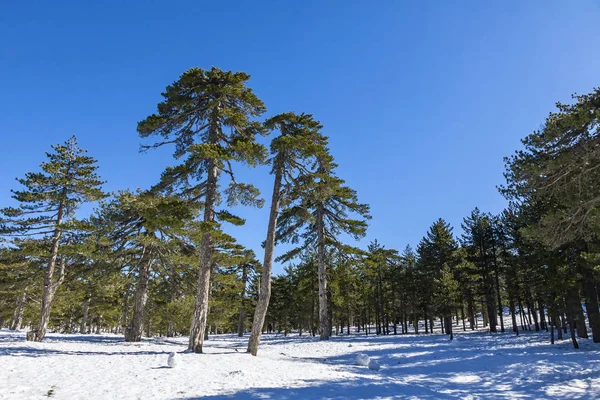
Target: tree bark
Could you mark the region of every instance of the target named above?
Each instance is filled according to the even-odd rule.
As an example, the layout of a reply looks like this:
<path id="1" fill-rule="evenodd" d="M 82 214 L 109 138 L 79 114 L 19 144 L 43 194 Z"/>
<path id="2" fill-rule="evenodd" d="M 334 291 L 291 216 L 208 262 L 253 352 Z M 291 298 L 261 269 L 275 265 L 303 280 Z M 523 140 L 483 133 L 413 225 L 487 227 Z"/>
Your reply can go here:
<path id="1" fill-rule="evenodd" d="M 26 303 L 27 295 L 27 287 L 25 287 L 22 292 L 17 298 L 16 303 L 16 307 L 13 313 L 10 330 L 17 330 L 21 329 L 22 325 L 24 309 Z"/>
<path id="2" fill-rule="evenodd" d="M 244 264 L 242 267 L 242 284 L 241 301 L 239 313 L 238 328 L 238 336 L 243 338 L 244 331 L 245 309 L 245 305 L 246 289 L 248 270 L 247 272 L 248 265 Z"/>
<path id="3" fill-rule="evenodd" d="M 81 335 L 87 333 L 87 323 L 89 312 L 89 307 L 91 300 L 91 296 L 88 292 L 84 301 L 82 313 L 82 317 L 79 331 Z"/>
<path id="4" fill-rule="evenodd" d="M 516 309 L 515 302 L 513 297 L 510 297 L 509 303 L 511 315 L 512 327 L 513 332 L 515 332 L 518 336 L 518 327 L 516 317 Z"/>
<path id="5" fill-rule="evenodd" d="M 577 335 L 581 338 L 588 338 L 587 327 L 586 329 L 585 320 L 578 289 L 574 287 L 570 287 L 567 296 L 567 300 L 570 304 L 570 308 L 573 313 L 573 317 Z"/>
<path id="6" fill-rule="evenodd" d="M 44 287 L 42 301 L 42 306 L 39 323 L 37 329 L 30 335 L 28 335 L 28 340 L 40 342 L 44 339 L 46 332 L 49 320 L 52 302 L 57 289 L 64 279 L 64 271 L 65 263 L 64 258 L 61 258 L 61 266 L 58 280 L 54 281 L 54 272 L 58 255 L 59 245 L 62 232 L 61 225 L 63 221 L 65 209 L 65 204 L 61 203 L 58 208 L 56 224 L 51 242 L 51 250 L 50 257 L 44 278 Z M 63 189 L 63 195 L 66 195 L 66 189 Z"/>
<path id="7" fill-rule="evenodd" d="M 317 212 L 317 253 L 318 269 L 319 291 L 319 322 L 320 340 L 329 340 L 328 314 L 327 293 L 327 276 L 325 255 L 324 214 L 323 206 L 322 204 Z"/>
<path id="8" fill-rule="evenodd" d="M 152 252 L 149 245 L 144 245 L 141 256 L 138 269 L 138 280 L 136 286 L 136 290 L 134 298 L 134 307 L 131 325 L 125 330 L 125 340 L 128 342 L 137 342 L 141 341 L 145 319 L 146 306 L 148 295 L 148 286 L 150 278 L 150 273 L 152 262 Z"/>
<path id="9" fill-rule="evenodd" d="M 579 349 L 579 346 L 576 338 L 575 331 L 575 324 L 572 306 L 567 310 L 567 319 L 568 321 L 570 334 L 573 346 L 575 349 Z"/>
<path id="10" fill-rule="evenodd" d="M 586 309 L 594 343 L 600 343 L 600 315 L 598 299 L 595 280 L 592 272 L 587 266 L 581 267 L 583 292 L 586 306 Z"/>
<path id="11" fill-rule="evenodd" d="M 495 286 L 497 299 L 498 313 L 500 320 L 501 332 L 503 333 L 505 332 L 503 316 L 504 312 L 501 300 L 501 295 L 499 275 L 499 267 L 497 259 L 496 249 L 494 246 L 493 250 L 494 266 L 494 272 Z"/>
<path id="12" fill-rule="evenodd" d="M 202 353 L 202 349 L 208 313 L 208 304 L 210 288 L 210 278 L 212 266 L 213 240 L 210 232 L 204 232 L 201 239 L 200 258 L 200 267 L 197 291 L 195 299 L 195 309 L 190 334 L 188 348 L 197 353 Z M 217 200 L 218 168 L 216 161 L 212 159 L 208 161 L 206 192 L 204 210 L 204 223 L 210 224 L 214 222 L 215 210 L 215 205 Z M 218 143 L 218 123 L 214 117 L 212 117 L 209 142 L 214 143 Z"/>

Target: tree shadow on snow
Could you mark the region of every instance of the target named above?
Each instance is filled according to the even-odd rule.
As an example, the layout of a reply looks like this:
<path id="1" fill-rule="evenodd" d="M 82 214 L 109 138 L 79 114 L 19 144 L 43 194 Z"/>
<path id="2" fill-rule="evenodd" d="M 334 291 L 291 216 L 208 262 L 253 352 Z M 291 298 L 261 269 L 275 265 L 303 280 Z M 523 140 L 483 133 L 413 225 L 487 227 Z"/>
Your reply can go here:
<path id="1" fill-rule="evenodd" d="M 482 333 L 470 333 L 451 341 L 440 335 L 421 335 L 366 337 L 363 342 L 359 337 L 334 337 L 332 341 L 347 341 L 353 345 L 349 352 L 339 356 L 327 357 L 307 357 L 282 353 L 288 360 L 304 364 L 301 368 L 309 367 L 309 363 L 322 363 L 331 365 L 335 369 L 351 373 L 355 376 L 344 381 L 304 381 L 297 384 L 307 386 L 298 388 L 252 388 L 229 394 L 200 397 L 204 399 L 224 400 L 229 399 L 358 399 L 381 398 L 404 399 L 456 399 L 470 397 L 486 399 L 540 398 L 573 399 L 590 399 L 597 395 L 592 387 L 598 372 L 589 369 L 591 360 L 580 357 L 588 351 L 574 351 L 566 344 L 551 346 L 542 334 L 523 335 L 498 341 L 498 336 Z M 382 368 L 378 373 L 354 363 L 357 353 L 363 353 L 378 361 Z M 395 348 L 369 350 L 370 346 L 394 343 Z M 589 347 L 590 354 L 599 354 L 597 346 Z"/>
<path id="2" fill-rule="evenodd" d="M 36 357 L 40 357 L 54 355 L 76 355 L 80 356 L 93 355 L 119 356 L 128 355 L 168 355 L 171 351 L 133 351 L 129 352 L 119 351 L 112 352 L 92 351 L 81 351 L 61 350 L 42 348 L 28 347 L 22 346 L 24 347 L 16 347 L 0 348 L 0 356 L 15 356 Z"/>

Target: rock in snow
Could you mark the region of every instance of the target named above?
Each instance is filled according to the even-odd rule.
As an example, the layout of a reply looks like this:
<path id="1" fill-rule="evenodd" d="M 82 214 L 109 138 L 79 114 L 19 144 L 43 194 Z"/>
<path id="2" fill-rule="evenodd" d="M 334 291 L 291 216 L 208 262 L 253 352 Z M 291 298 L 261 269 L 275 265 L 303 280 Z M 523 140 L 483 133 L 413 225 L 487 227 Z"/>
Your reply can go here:
<path id="1" fill-rule="evenodd" d="M 167 363 L 169 367 L 173 368 L 177 367 L 180 363 L 180 359 L 179 355 L 175 352 L 171 352 L 168 357 Z"/>
<path id="2" fill-rule="evenodd" d="M 368 366 L 370 361 L 370 360 L 369 356 L 363 353 L 361 353 L 356 356 L 356 364 L 359 365 L 364 366 Z"/>
<path id="3" fill-rule="evenodd" d="M 370 360 L 370 362 L 368 364 L 368 368 L 372 370 L 378 371 L 380 370 L 380 366 L 378 362 L 375 360 Z"/>

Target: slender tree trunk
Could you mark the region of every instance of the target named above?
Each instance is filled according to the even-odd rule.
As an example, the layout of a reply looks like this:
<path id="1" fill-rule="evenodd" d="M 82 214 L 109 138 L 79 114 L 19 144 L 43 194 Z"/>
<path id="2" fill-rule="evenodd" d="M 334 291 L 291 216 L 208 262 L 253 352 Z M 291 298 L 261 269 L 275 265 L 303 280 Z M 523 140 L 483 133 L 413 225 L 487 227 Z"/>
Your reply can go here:
<path id="1" fill-rule="evenodd" d="M 469 325 L 471 330 L 475 330 L 475 312 L 474 301 L 472 297 L 472 296 L 468 298 L 467 309 L 469 321 Z"/>
<path id="2" fill-rule="evenodd" d="M 516 317 L 516 308 L 514 299 L 511 295 L 509 302 L 510 302 L 509 305 L 511 314 L 512 326 L 513 332 L 515 332 L 518 336 L 518 327 Z"/>
<path id="3" fill-rule="evenodd" d="M 58 208 L 56 224 L 51 242 L 51 251 L 49 260 L 44 279 L 44 287 L 42 301 L 42 307 L 38 326 L 36 330 L 27 335 L 27 340 L 40 342 L 44 339 L 49 321 L 52 302 L 57 289 L 64 279 L 64 269 L 65 263 L 64 258 L 61 258 L 61 266 L 58 280 L 54 281 L 54 272 L 58 255 L 59 245 L 62 234 L 61 223 L 62 225 L 65 209 L 65 204 L 61 203 Z M 66 197 L 66 187 L 61 193 Z"/>
<path id="4" fill-rule="evenodd" d="M 579 346 L 576 338 L 575 331 L 573 311 L 572 308 L 567 311 L 567 316 L 569 327 L 570 334 L 574 349 L 579 349 Z"/>
<path id="5" fill-rule="evenodd" d="M 569 289 L 567 300 L 570 304 L 570 308 L 573 313 L 574 322 L 577 334 L 581 338 L 588 338 L 587 329 L 585 323 L 585 319 L 578 290 L 574 287 Z"/>
<path id="6" fill-rule="evenodd" d="M 556 330 L 557 334 L 557 338 L 558 340 L 562 340 L 563 339 L 561 326 L 557 311 L 553 309 L 552 311 L 551 320 L 552 325 Z"/>
<path id="7" fill-rule="evenodd" d="M 418 331 L 418 320 L 416 314 L 413 317 L 413 321 L 414 333 L 416 334 L 420 333 Z"/>
<path id="8" fill-rule="evenodd" d="M 450 336 L 450 340 L 453 340 L 453 332 L 452 319 L 451 315 L 445 317 L 445 333 Z"/>
<path id="9" fill-rule="evenodd" d="M 188 348 L 194 352 L 201 353 L 205 334 L 208 312 L 208 304 L 210 288 L 210 280 L 212 265 L 213 242 L 211 232 L 204 232 L 201 239 L 200 258 L 200 266 L 197 291 L 195 299 L 195 309 L 190 334 Z M 207 170 L 208 172 L 204 210 L 204 222 L 210 224 L 214 221 L 215 211 L 214 211 L 217 198 L 218 168 L 215 160 L 209 160 Z M 211 126 L 211 143 L 216 143 L 216 126 Z"/>
<path id="10" fill-rule="evenodd" d="M 146 306 L 148 295 L 148 289 L 152 259 L 152 252 L 149 245 L 144 245 L 141 256 L 138 268 L 138 280 L 136 286 L 136 290 L 134 298 L 134 307 L 131 325 L 125 330 L 125 340 L 128 342 L 137 342 L 141 341 L 145 319 Z"/>
<path id="11" fill-rule="evenodd" d="M 600 343 L 600 315 L 597 290 L 596 288 L 596 284 L 593 273 L 587 266 L 581 267 L 582 280 L 582 284 L 587 313 L 594 343 Z"/>
<path id="12" fill-rule="evenodd" d="M 328 314 L 327 293 L 327 275 L 325 255 L 324 214 L 323 206 L 322 204 L 317 212 L 317 253 L 318 269 L 319 291 L 319 322 L 320 340 L 329 340 Z"/>
<path id="13" fill-rule="evenodd" d="M 260 290 L 253 320 L 252 329 L 248 345 L 247 351 L 256 357 L 258 349 L 262 329 L 267 314 L 271 291 L 271 280 L 273 260 L 276 237 L 276 229 L 279 211 L 281 197 L 282 165 L 278 165 L 275 172 L 275 177 L 272 196 L 270 213 L 265 244 L 265 250 L 263 264 L 260 281 Z M 312 315 L 311 317 L 311 332 L 312 330 Z"/>
<path id="14" fill-rule="evenodd" d="M 172 307 L 177 298 L 178 293 L 177 286 L 177 281 L 175 277 L 175 273 L 173 270 L 171 275 L 169 284 L 170 290 L 169 305 Z M 174 337 L 176 332 L 175 316 L 174 312 L 169 312 L 167 330 L 166 337 Z"/>
<path id="15" fill-rule="evenodd" d="M 244 333 L 245 309 L 246 287 L 247 282 L 248 270 L 248 265 L 244 264 L 242 267 L 242 284 L 241 301 L 239 313 L 238 326 L 238 336 L 242 338 Z"/>
<path id="16" fill-rule="evenodd" d="M 548 329 L 546 321 L 545 311 L 543 302 L 538 298 L 538 302 L 537 300 L 540 317 L 540 325 L 541 329 L 546 329 L 544 330 L 548 331 Z"/>
<path id="17" fill-rule="evenodd" d="M 26 302 L 27 296 L 27 287 L 25 287 L 22 292 L 17 298 L 16 303 L 16 307 L 13 313 L 10 330 L 17 330 L 21 329 L 22 325 L 24 310 Z"/>
<path id="18" fill-rule="evenodd" d="M 537 313 L 530 295 L 529 295 L 527 299 L 528 314 L 532 316 L 534 321 L 535 330 L 537 333 L 540 329 Z"/>
<path id="19" fill-rule="evenodd" d="M 497 299 L 498 313 L 500 320 L 501 332 L 504 333 L 505 331 L 503 318 L 504 312 L 501 299 L 501 295 L 499 275 L 499 268 L 495 245 L 493 249 L 494 267 L 494 272 L 495 286 Z"/>
<path id="20" fill-rule="evenodd" d="M 82 313 L 82 317 L 79 331 L 81 335 L 87 333 L 87 321 L 89 314 L 89 308 L 91 300 L 91 294 L 88 292 L 86 295 L 83 306 Z"/>

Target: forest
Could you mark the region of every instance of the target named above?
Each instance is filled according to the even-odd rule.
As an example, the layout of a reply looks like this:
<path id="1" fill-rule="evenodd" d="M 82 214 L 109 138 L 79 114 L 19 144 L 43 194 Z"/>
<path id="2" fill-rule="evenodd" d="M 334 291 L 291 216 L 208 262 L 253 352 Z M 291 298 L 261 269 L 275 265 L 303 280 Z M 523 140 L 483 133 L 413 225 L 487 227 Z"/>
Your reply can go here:
<path id="1" fill-rule="evenodd" d="M 547 331 L 548 341 L 569 339 L 577 349 L 580 337 L 600 343 L 600 314 L 598 302 L 600 271 L 600 88 L 573 97 L 569 104 L 557 103 L 539 129 L 522 139 L 522 148 L 505 159 L 505 182 L 497 182 L 508 206 L 498 215 L 476 208 L 455 228 L 441 218 L 435 220 L 414 249 L 391 238 L 369 238 L 370 209 L 338 173 L 334 155 L 319 119 L 308 112 L 288 112 L 264 119 L 266 106 L 250 87 L 250 74 L 213 69 L 190 68 L 165 89 L 155 112 L 141 117 L 136 130 L 148 158 L 156 148 L 169 148 L 176 164 L 166 168 L 151 188 L 105 193 L 93 150 L 80 148 L 74 136 L 51 147 L 39 167 L 17 179 L 12 195 L 13 206 L 0 210 L 0 328 L 27 329 L 27 341 L 43 341 L 47 332 L 120 334 L 129 342 L 138 342 L 145 336 L 189 336 L 188 350 L 202 354 L 204 341 L 219 333 L 249 334 L 247 351 L 256 356 L 263 332 L 318 336 L 322 341 L 338 335 L 390 335 L 443 333 L 438 340 L 453 340 L 456 333 L 484 328 L 492 334 L 502 332 Z M 269 207 L 269 218 L 260 255 L 227 233 L 227 224 L 243 226 L 245 217 L 231 212 L 236 206 Z M 272 193 L 260 193 L 252 183 L 237 180 L 238 170 L 268 164 L 273 181 Z M 82 217 L 81 207 L 92 205 L 95 211 Z M 273 274 L 274 262 L 284 266 L 284 273 Z M 267 148 L 258 141 L 263 135 L 271 139 Z"/>

